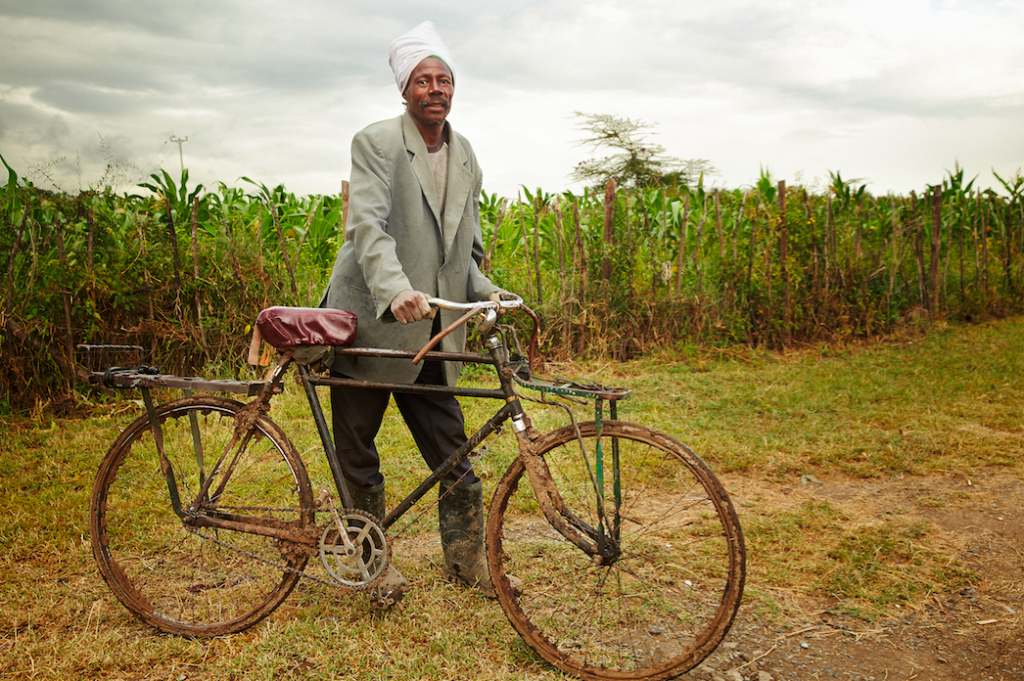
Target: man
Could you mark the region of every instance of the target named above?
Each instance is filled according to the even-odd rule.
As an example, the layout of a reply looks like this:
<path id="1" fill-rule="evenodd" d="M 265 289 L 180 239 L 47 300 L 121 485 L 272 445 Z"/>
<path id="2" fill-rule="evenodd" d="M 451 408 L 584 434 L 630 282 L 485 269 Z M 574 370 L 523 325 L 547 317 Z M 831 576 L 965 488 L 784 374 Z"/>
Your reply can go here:
<path id="1" fill-rule="evenodd" d="M 340 249 L 321 306 L 351 311 L 358 316 L 357 346 L 420 350 L 431 337 L 458 317 L 453 313 L 433 310 L 426 301 L 431 295 L 460 302 L 497 299 L 501 292 L 479 269 L 482 253 L 478 200 L 483 177 L 469 143 L 447 123 L 455 82 L 450 53 L 429 21 L 392 42 L 388 57 L 407 108 L 403 115 L 377 123 L 357 133 L 353 141 L 346 244 Z M 383 519 L 385 507 L 385 483 L 374 441 L 390 397 L 390 391 L 335 386 L 331 393 L 335 443 L 357 507 Z M 446 575 L 494 595 L 483 553 L 482 484 L 467 460 L 441 482 L 439 512 Z M 462 411 L 455 397 L 395 393 L 395 400 L 425 461 L 434 470 L 466 440 Z M 461 367 L 456 363 L 424 362 L 418 367 L 407 360 L 343 356 L 336 361 L 331 374 L 359 379 L 398 383 L 455 384 Z M 399 599 L 408 583 L 392 567 L 377 597 L 385 602 Z M 464 327 L 442 340 L 442 351 L 464 351 L 466 334 Z"/>

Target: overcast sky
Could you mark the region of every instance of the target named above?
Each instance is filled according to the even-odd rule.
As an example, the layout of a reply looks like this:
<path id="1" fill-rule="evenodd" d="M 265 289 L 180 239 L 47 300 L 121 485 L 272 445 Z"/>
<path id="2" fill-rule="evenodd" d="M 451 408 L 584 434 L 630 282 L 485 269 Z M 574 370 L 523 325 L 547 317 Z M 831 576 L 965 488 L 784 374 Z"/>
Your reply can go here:
<path id="1" fill-rule="evenodd" d="M 824 184 L 830 170 L 867 181 L 872 193 L 905 192 L 939 182 L 957 161 L 983 187 L 999 187 L 990 169 L 1007 178 L 1024 165 L 1024 3 L 1019 0 L 631 0 L 435 1 L 278 0 L 0 0 L 0 154 L 23 176 L 48 185 L 33 169 L 44 166 L 66 192 L 99 183 L 107 160 L 131 165 L 133 182 L 161 167 L 178 176 L 180 138 L 185 165 L 196 182 L 238 184 L 241 175 L 300 194 L 336 193 L 349 173 L 349 144 L 354 133 L 369 123 L 401 113 L 401 100 L 386 60 L 389 41 L 426 19 L 433 21 L 454 55 L 456 86 L 450 122 L 472 142 L 485 173 L 484 190 L 514 196 L 519 184 L 551 192 L 578 188 L 568 177 L 576 163 L 594 154 L 575 143 L 584 136 L 574 110 L 640 119 L 655 126 L 654 140 L 673 157 L 706 159 L 720 170 L 711 182 L 730 189 L 755 182 L 762 166 L 789 183 Z"/>

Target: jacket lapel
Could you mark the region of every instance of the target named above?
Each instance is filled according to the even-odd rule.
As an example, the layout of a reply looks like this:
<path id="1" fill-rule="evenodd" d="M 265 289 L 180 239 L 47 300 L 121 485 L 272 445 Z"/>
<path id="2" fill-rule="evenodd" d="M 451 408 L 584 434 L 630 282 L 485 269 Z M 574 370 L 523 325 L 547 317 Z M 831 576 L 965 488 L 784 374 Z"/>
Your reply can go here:
<path id="1" fill-rule="evenodd" d="M 441 225 L 440 202 L 430 165 L 428 153 L 422 137 L 412 118 L 407 113 L 402 115 L 402 122 L 403 134 L 407 151 L 412 155 L 411 162 L 412 168 L 435 219 L 436 224 Z"/>
<path id="2" fill-rule="evenodd" d="M 449 137 L 449 155 L 448 172 L 443 229 L 444 247 L 445 257 L 449 253 L 462 220 L 466 204 L 473 189 L 473 177 L 467 166 L 469 159 L 468 155 L 455 134 L 450 132 Z"/>

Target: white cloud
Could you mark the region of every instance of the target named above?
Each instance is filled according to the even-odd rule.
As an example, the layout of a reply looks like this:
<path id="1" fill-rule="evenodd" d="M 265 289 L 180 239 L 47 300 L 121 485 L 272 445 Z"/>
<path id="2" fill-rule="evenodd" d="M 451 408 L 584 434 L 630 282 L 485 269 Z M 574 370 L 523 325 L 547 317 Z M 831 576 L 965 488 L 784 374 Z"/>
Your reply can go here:
<path id="1" fill-rule="evenodd" d="M 100 176 L 107 157 L 136 164 L 145 176 L 159 165 L 176 172 L 179 150 L 169 137 L 189 137 L 182 150 L 193 178 L 208 185 L 244 175 L 300 193 L 335 192 L 348 172 L 348 143 L 357 129 L 402 110 L 385 58 L 389 40 L 426 18 L 435 22 L 453 50 L 458 68 L 452 123 L 474 143 L 490 189 L 509 194 L 520 184 L 557 191 L 568 185 L 568 172 L 590 151 L 573 146 L 580 137 L 572 111 L 601 112 L 656 123 L 659 142 L 675 157 L 708 159 L 723 171 L 717 182 L 731 187 L 754 181 L 762 164 L 782 178 L 823 176 L 828 169 L 874 180 L 874 191 L 904 191 L 938 181 L 956 160 L 990 184 L 989 168 L 1008 174 L 1024 164 L 1021 125 L 1024 102 L 1024 9 L 1015 1 L 854 0 L 839 4 L 822 0 L 721 0 L 715 3 L 672 0 L 478 2 L 415 3 L 340 3 L 331 1 L 128 3 L 97 0 L 0 0 L 0 152 L 20 173 L 58 157 L 81 157 L 83 183 Z M 70 160 L 61 169 L 73 189 L 79 172 Z"/>

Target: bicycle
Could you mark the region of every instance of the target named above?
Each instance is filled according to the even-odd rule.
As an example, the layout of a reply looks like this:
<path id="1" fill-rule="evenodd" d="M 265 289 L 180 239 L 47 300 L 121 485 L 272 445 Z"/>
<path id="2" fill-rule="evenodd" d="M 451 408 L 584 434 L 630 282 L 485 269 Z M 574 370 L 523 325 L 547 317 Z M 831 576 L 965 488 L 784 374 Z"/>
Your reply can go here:
<path id="1" fill-rule="evenodd" d="M 466 313 L 418 353 L 347 347 L 351 336 L 325 334 L 335 353 L 490 364 L 497 374 L 498 388 L 394 385 L 323 376 L 295 358 L 295 328 L 284 325 L 279 359 L 262 381 L 219 381 L 164 375 L 150 368 L 93 370 L 93 380 L 103 385 L 141 390 L 146 411 L 117 437 L 100 466 L 90 502 L 90 535 L 102 576 L 118 598 L 137 618 L 167 633 L 203 638 L 242 631 L 268 616 L 303 577 L 349 592 L 372 592 L 380 583 L 390 561 L 389 528 L 461 461 L 508 422 L 515 435 L 519 452 L 495 487 L 486 524 L 486 559 L 499 603 L 513 627 L 540 656 L 560 670 L 587 679 L 668 679 L 698 665 L 723 640 L 739 608 L 745 577 L 745 550 L 740 523 L 726 491 L 705 463 L 686 446 L 662 432 L 617 419 L 617 403 L 631 394 L 626 389 L 533 377 L 513 326 L 497 323 L 498 313 L 526 308 L 518 297 L 507 301 L 460 304 L 432 298 L 431 305 Z M 503 405 L 460 449 L 381 519 L 354 508 L 315 388 L 339 384 L 496 399 Z M 303 462 L 287 435 L 266 415 L 273 397 L 282 390 L 282 378 L 294 364 L 334 479 L 314 493 Z M 430 349 L 448 332 L 475 317 L 488 354 L 436 352 Z M 560 406 L 568 413 L 569 424 L 541 435 L 522 407 L 525 400 Z M 204 393 L 154 405 L 150 390 L 159 387 L 230 392 L 254 398 L 247 403 Z M 594 420 L 577 423 L 570 403 L 594 403 Z M 326 577 L 306 569 L 310 558 L 318 558 Z M 522 387 L 540 393 L 538 398 L 519 393 Z M 514 589 L 508 575 L 517 576 L 523 586 Z"/>

